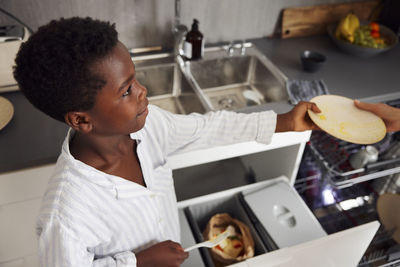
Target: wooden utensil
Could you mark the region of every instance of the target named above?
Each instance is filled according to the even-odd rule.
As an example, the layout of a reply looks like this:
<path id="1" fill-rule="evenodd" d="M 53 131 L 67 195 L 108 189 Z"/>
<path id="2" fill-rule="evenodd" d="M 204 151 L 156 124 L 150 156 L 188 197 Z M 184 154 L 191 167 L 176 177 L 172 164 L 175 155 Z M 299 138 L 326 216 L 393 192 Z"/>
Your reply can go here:
<path id="1" fill-rule="evenodd" d="M 377 211 L 381 222 L 385 227 L 385 229 L 389 232 L 393 231 L 392 238 L 398 243 L 400 243 L 400 194 L 392 194 L 387 193 L 380 195 L 377 201 Z"/>

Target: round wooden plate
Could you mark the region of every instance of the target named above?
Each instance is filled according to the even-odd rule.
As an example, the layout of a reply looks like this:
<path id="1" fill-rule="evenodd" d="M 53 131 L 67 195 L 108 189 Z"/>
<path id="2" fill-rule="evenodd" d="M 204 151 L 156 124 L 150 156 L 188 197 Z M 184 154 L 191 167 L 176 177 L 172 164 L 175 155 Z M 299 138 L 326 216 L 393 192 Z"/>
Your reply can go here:
<path id="1" fill-rule="evenodd" d="M 398 243 L 400 243 L 400 194 L 392 194 L 386 193 L 378 197 L 377 203 L 377 211 L 381 222 L 385 227 L 386 231 L 390 232 L 393 231 L 392 238 Z"/>
<path id="2" fill-rule="evenodd" d="M 386 134 L 386 127 L 382 119 L 372 113 L 358 109 L 354 104 L 354 100 L 342 96 L 332 95 L 323 95 L 312 98 L 310 101 L 316 103 L 322 113 L 315 113 L 308 109 L 308 113 L 312 121 L 324 131 L 335 137 L 348 142 L 359 144 L 373 144 L 383 139 Z"/>
<path id="3" fill-rule="evenodd" d="M 13 116 L 14 110 L 12 103 L 5 98 L 0 96 L 0 130 L 6 126 L 9 122 Z"/>

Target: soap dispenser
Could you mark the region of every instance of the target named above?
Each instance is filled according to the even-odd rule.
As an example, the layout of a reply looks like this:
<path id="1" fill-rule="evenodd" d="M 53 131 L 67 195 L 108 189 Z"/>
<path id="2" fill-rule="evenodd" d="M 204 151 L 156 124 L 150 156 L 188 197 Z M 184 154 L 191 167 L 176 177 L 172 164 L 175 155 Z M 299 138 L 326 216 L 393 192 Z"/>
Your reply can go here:
<path id="1" fill-rule="evenodd" d="M 184 47 L 184 54 L 186 58 L 190 60 L 194 60 L 202 58 L 203 54 L 204 46 L 203 35 L 199 30 L 199 21 L 196 19 L 194 19 L 193 22 L 191 29 L 187 34 L 185 38 Z"/>

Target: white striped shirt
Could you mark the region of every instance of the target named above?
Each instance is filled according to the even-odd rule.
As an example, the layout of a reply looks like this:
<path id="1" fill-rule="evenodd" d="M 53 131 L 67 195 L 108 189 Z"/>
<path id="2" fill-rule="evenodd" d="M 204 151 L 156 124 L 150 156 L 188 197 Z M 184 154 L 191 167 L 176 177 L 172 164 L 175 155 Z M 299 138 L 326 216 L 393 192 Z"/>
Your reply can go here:
<path id="1" fill-rule="evenodd" d="M 149 112 L 144 128 L 132 134 L 131 138 L 137 140 L 137 152 L 145 182 L 146 187 L 113 175 L 102 172 L 73 158 L 69 150 L 69 142 L 73 132 L 69 131 L 63 145 L 62 150 L 44 196 L 37 224 L 39 239 L 39 254 L 42 266 L 50 267 L 59 266 L 136 266 L 135 253 L 162 241 L 169 240 L 180 242 L 180 232 L 175 193 L 171 169 L 167 165 L 167 156 L 185 151 L 252 140 L 263 143 L 269 143 L 275 130 L 276 122 L 276 114 L 271 111 L 249 114 L 221 111 L 204 114 L 177 115 L 165 111 L 155 106 L 149 105 Z"/>

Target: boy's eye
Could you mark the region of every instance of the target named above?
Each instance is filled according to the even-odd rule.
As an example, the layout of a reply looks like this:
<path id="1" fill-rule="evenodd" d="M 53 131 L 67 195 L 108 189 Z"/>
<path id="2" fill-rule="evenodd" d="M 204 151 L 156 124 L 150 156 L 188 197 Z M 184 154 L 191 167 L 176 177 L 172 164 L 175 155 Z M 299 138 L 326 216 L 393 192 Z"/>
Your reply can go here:
<path id="1" fill-rule="evenodd" d="M 123 97 L 127 96 L 131 94 L 131 89 L 132 85 L 130 85 L 127 89 L 122 96 Z"/>

